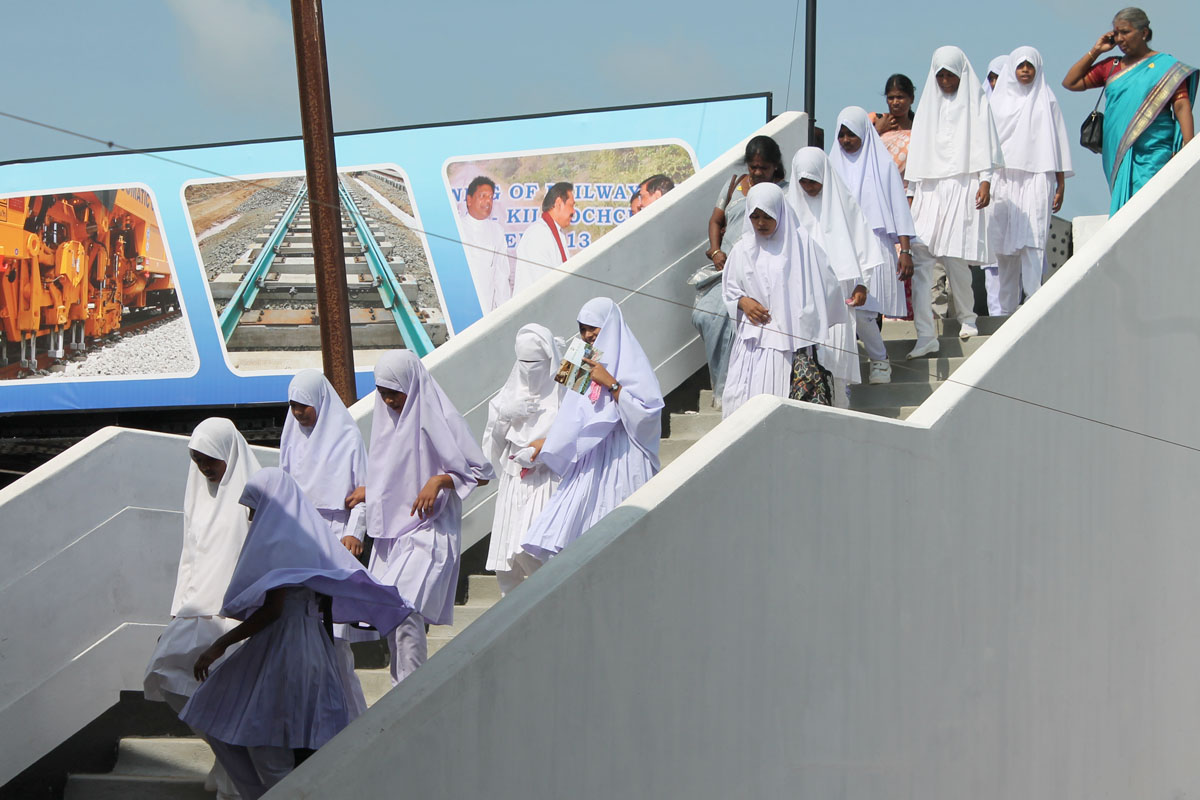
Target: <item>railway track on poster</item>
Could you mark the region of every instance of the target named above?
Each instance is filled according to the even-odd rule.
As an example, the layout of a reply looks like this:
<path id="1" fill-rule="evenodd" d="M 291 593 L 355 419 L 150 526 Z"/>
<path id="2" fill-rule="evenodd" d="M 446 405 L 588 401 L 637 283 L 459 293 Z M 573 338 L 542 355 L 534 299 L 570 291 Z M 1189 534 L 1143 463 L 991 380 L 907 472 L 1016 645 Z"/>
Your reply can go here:
<path id="1" fill-rule="evenodd" d="M 220 332 L 230 352 L 320 350 L 320 329 L 316 298 L 315 254 L 306 188 L 300 190 L 263 230 L 254 246 L 225 272 L 210 279 L 210 289 L 217 308 Z M 445 325 L 439 309 L 417 308 L 417 282 L 403 273 L 403 259 L 393 258 L 394 244 L 378 237 L 372 226 L 372 218 L 343 179 L 339 184 L 352 340 L 356 349 L 387 349 L 403 347 L 424 355 L 445 337 Z"/>

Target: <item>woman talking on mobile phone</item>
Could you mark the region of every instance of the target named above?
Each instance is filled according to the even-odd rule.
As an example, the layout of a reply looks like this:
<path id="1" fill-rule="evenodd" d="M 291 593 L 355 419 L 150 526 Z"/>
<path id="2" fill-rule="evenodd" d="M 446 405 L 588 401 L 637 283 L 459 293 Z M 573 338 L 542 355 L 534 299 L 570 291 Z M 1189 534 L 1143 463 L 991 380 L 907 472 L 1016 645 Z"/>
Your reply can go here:
<path id="1" fill-rule="evenodd" d="M 1106 95 L 1102 153 L 1103 166 L 1111 194 L 1110 215 L 1116 212 L 1194 136 L 1193 106 L 1197 88 L 1197 71 L 1170 55 L 1150 49 L 1153 34 L 1147 14 L 1139 8 L 1129 7 L 1117 12 L 1113 20 L 1113 29 L 1100 37 L 1090 50 L 1069 69 L 1062 82 L 1065 89 L 1077 92 L 1104 87 Z M 1122 49 L 1123 56 L 1095 60 L 1115 47 Z"/>

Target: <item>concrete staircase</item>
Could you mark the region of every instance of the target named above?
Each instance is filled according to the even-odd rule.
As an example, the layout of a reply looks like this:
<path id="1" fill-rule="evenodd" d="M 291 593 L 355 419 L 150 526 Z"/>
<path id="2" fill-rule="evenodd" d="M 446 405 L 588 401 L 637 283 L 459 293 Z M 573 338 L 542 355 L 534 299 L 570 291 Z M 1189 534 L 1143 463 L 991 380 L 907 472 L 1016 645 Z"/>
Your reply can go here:
<path id="1" fill-rule="evenodd" d="M 116 764 L 111 773 L 71 775 L 64 796 L 67 800 L 210 800 L 214 795 L 204 790 L 203 781 L 214 761 L 211 751 L 199 738 L 177 737 L 125 738 L 120 742 Z M 860 348 L 863 383 L 851 389 L 851 409 L 899 419 L 907 418 L 1005 319 L 980 317 L 978 323 L 980 335 L 964 342 L 958 338 L 958 322 L 937 321 L 940 346 L 938 354 L 910 361 L 904 359 L 915 343 L 915 330 L 911 322 L 889 320 L 884 323 L 883 334 L 893 369 L 890 385 L 867 385 L 868 363 Z M 670 434 L 661 441 L 660 456 L 664 468 L 721 421 L 721 410 L 712 408 L 712 392 L 706 389 L 699 392 L 698 409 L 670 413 L 667 429 Z M 456 607 L 454 625 L 431 627 L 428 639 L 430 657 L 501 599 L 494 575 L 470 575 L 467 604 Z M 357 669 L 368 704 L 373 704 L 392 688 L 388 669 Z"/>
<path id="2" fill-rule="evenodd" d="M 905 419 L 974 352 L 998 329 L 1006 317 L 978 317 L 977 324 L 980 334 L 966 341 L 957 338 L 960 329 L 957 321 L 935 320 L 940 346 L 937 353 L 909 361 L 905 358 L 917 342 L 913 322 L 885 319 L 882 332 L 892 369 L 891 384 L 870 385 L 866 382 L 870 365 L 860 344 L 859 349 L 862 372 L 862 383 L 851 388 L 851 409 L 886 417 Z"/>

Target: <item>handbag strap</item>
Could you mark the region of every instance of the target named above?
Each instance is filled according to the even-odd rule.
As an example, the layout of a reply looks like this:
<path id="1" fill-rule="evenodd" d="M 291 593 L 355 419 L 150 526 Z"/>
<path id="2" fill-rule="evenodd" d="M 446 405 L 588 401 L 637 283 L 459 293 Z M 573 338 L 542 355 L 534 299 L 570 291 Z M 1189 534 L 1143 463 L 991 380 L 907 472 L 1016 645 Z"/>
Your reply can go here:
<path id="1" fill-rule="evenodd" d="M 1112 76 L 1112 69 L 1110 69 L 1109 75 L 1105 77 L 1105 83 L 1102 87 L 1101 93 L 1097 100 L 1092 112 L 1094 115 L 1097 111 L 1101 102 L 1104 99 L 1106 91 L 1108 78 Z M 1119 64 L 1120 59 L 1114 57 L 1112 67 L 1114 68 Z"/>
<path id="2" fill-rule="evenodd" d="M 743 175 L 736 175 L 736 174 L 731 177 L 731 181 L 727 193 L 725 201 L 726 208 L 731 201 L 733 192 L 739 182 L 747 176 Z"/>

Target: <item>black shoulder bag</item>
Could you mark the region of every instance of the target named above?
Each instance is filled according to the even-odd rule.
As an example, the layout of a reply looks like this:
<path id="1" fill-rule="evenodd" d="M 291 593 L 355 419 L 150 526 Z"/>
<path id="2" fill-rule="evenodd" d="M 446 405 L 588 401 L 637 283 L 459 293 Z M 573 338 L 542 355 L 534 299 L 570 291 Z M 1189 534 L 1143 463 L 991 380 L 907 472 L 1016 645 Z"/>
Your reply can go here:
<path id="1" fill-rule="evenodd" d="M 1106 90 L 1106 85 L 1102 91 L 1093 110 L 1082 124 L 1080 132 L 1080 145 L 1094 153 L 1101 154 L 1103 147 L 1103 132 L 1104 114 L 1098 110 L 1100 105 L 1104 98 Z M 1120 59 L 1114 59 L 1114 68 Z"/>

